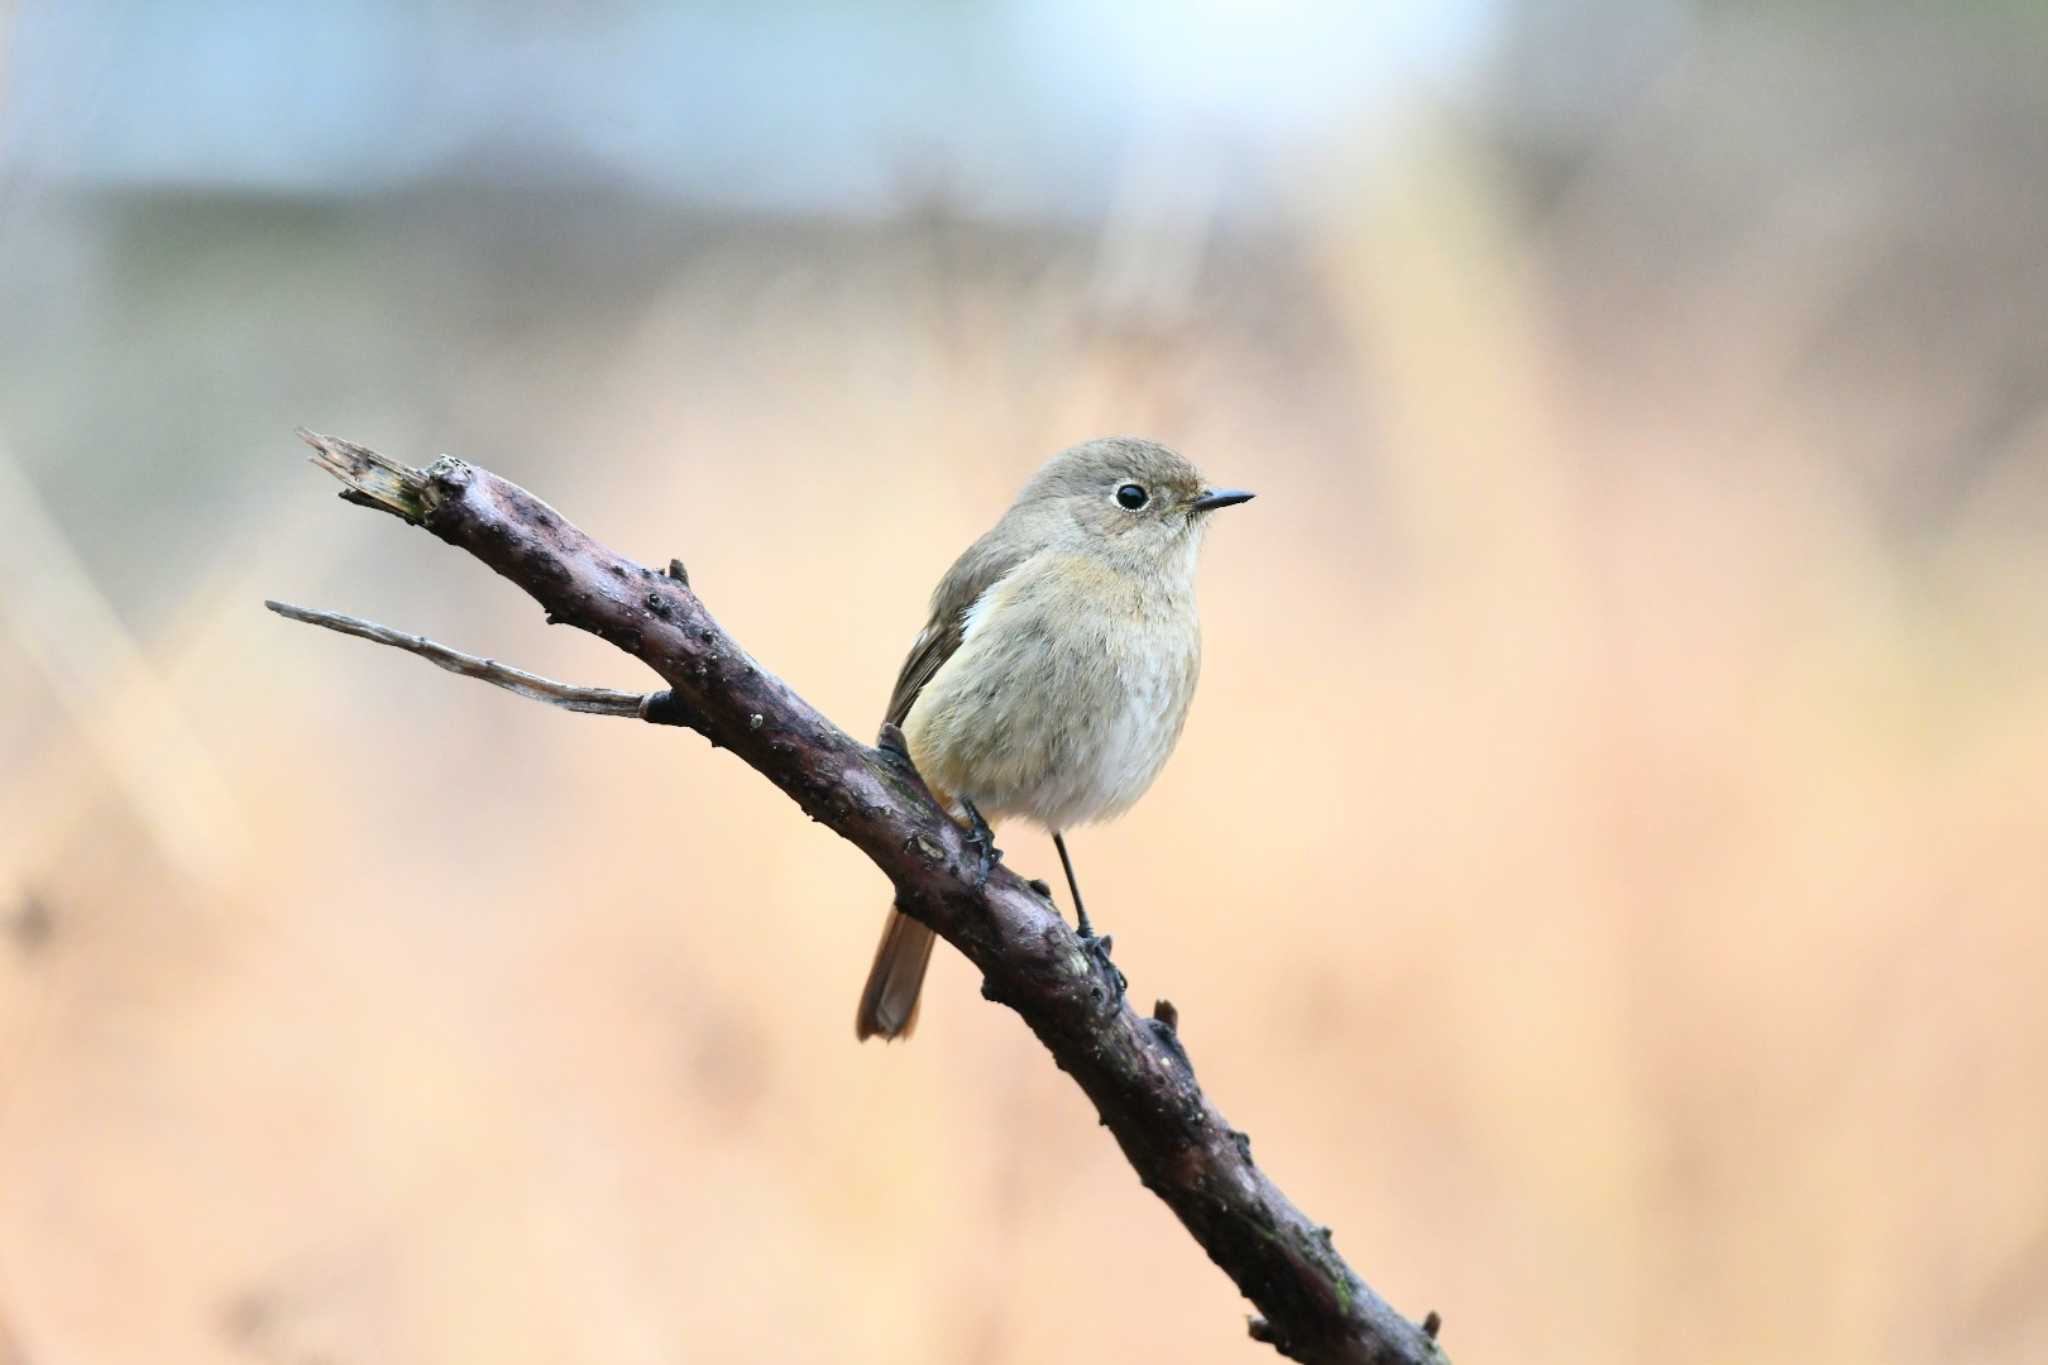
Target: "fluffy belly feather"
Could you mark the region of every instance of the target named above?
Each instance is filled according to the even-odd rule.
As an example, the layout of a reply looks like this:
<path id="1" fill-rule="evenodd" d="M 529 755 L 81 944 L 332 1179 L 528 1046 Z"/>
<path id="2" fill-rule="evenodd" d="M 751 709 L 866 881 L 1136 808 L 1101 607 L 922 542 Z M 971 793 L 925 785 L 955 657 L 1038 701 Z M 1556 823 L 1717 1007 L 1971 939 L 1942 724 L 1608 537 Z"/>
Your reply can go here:
<path id="1" fill-rule="evenodd" d="M 933 788 L 968 798 L 990 819 L 1020 815 L 1057 830 L 1119 814 L 1151 786 L 1181 734 L 1199 665 L 1199 641 L 1192 611 L 1050 613 L 1039 608 L 1026 585 L 1002 585 L 977 607 L 969 637 L 927 685 L 907 716 L 904 729 L 914 762 Z"/>

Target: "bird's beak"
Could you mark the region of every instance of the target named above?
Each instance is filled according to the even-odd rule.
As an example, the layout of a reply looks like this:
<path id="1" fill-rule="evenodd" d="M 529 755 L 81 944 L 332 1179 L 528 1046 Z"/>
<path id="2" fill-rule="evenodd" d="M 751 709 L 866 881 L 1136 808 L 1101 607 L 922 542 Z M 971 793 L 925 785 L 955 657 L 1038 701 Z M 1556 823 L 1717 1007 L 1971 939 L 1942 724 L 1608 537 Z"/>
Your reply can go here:
<path id="1" fill-rule="evenodd" d="M 1205 512 L 1250 501 L 1255 496 L 1254 492 L 1232 489 L 1209 490 L 1189 505 L 1192 512 Z"/>

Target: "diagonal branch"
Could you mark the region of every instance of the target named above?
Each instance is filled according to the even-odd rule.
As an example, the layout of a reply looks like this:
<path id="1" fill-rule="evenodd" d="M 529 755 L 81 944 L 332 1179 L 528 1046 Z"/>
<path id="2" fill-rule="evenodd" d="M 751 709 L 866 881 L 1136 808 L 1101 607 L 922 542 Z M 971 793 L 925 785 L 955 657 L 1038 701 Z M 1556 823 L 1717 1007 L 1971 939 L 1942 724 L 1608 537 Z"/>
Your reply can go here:
<path id="1" fill-rule="evenodd" d="M 1250 1143 L 1203 1094 L 1177 1033 L 1177 1013 L 1164 1000 L 1147 1019 L 1130 1009 L 1109 969 L 1087 952 L 1047 897 L 999 863 L 982 883 L 968 835 L 939 809 L 887 729 L 880 749 L 857 743 L 746 654 L 710 616 L 679 570 L 661 575 L 598 544 L 528 492 L 484 470 L 444 456 L 424 469 L 412 469 L 353 443 L 302 431 L 318 464 L 344 482 L 343 498 L 397 515 L 476 557 L 536 599 L 551 620 L 590 631 L 649 665 L 670 687 L 648 695 L 571 687 L 353 618 L 270 604 L 283 615 L 406 649 L 442 666 L 552 704 L 690 727 L 749 763 L 809 815 L 861 849 L 893 884 L 899 908 L 933 928 L 981 970 L 984 996 L 1014 1009 L 1085 1092 L 1145 1186 L 1167 1203 L 1203 1248 L 1260 1310 L 1250 1334 L 1297 1361 L 1417 1365 L 1447 1361 L 1435 1340 L 1435 1315 L 1420 1326 L 1397 1314 L 1335 1252 L 1329 1230 L 1308 1220 L 1252 1160 Z"/>

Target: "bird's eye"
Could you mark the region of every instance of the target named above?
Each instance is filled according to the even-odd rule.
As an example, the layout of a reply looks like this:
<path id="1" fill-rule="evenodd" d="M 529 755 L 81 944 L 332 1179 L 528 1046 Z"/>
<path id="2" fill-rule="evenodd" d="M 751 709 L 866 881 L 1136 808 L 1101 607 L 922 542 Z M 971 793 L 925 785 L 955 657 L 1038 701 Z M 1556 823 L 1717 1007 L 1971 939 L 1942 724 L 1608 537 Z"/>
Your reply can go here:
<path id="1" fill-rule="evenodd" d="M 1118 488 L 1115 495 L 1119 505 L 1128 510 L 1137 510 L 1145 506 L 1148 500 L 1148 493 L 1142 486 L 1135 484 L 1125 484 Z"/>

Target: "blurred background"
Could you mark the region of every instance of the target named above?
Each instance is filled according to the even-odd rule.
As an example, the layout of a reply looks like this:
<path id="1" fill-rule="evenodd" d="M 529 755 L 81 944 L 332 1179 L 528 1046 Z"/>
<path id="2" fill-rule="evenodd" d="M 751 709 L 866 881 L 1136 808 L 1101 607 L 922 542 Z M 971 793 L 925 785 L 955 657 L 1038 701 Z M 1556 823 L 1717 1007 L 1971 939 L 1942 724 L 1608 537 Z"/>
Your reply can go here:
<path id="1" fill-rule="evenodd" d="M 681 556 L 713 611 L 766 663 L 859 736 L 871 733 L 933 581 L 1051 451 L 1105 432 L 1157 436 L 1261 500 L 1216 525 L 1203 575 L 1208 668 L 1181 751 L 1145 804 L 1074 845 L 1137 999 L 1173 998 L 1202 1078 L 1275 1176 L 1398 1308 L 1440 1311 L 1460 1362 L 2020 1362 L 2048 1358 L 2048 89 L 2048 13 L 2039 4 L 1478 0 L 1439 5 L 887 0 L 851 4 L 28 0 L 0 10 L 0 1358 L 8 1362 L 1258 1361 L 1239 1296 L 1132 1176 L 1078 1093 L 944 951 L 910 1045 L 856 1047 L 850 1020 L 887 894 L 864 861 L 695 736 L 558 713 L 263 612 L 266 595 L 358 613 L 577 682 L 655 683 L 426 536 L 338 504 L 290 432 L 303 423 L 420 463 L 447 450 L 528 484 L 602 539 L 651 564 Z M 1057 866 L 1042 835 L 1017 827 L 1002 842 L 1028 875 Z"/>

